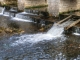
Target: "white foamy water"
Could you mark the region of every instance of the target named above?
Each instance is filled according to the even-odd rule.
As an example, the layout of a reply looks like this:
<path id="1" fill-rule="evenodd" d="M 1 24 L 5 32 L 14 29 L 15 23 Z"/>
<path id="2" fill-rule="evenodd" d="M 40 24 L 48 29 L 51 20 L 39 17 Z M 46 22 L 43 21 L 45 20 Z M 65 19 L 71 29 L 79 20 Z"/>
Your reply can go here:
<path id="1" fill-rule="evenodd" d="M 29 14 L 25 12 L 20 12 L 22 13 L 17 13 L 20 14 Z"/>
<path id="2" fill-rule="evenodd" d="M 28 13 L 24 11 L 24 12 L 19 13 L 22 14 L 28 14 L 32 15 L 36 15 L 38 14 Z"/>
<path id="3" fill-rule="evenodd" d="M 6 7 L 2 8 L 4 7 L 0 7 L 0 15 L 3 15 L 5 8 Z"/>
<path id="4" fill-rule="evenodd" d="M 5 12 L 5 7 L 3 8 L 4 7 L 0 7 L 0 15 L 7 16 L 9 16 L 9 12 Z"/>
<path id="5" fill-rule="evenodd" d="M 19 19 L 21 18 L 13 17 L 15 18 L 11 18 L 11 20 L 18 21 L 28 22 L 32 22 L 32 21 L 24 19 Z"/>
<path id="6" fill-rule="evenodd" d="M 21 21 L 28 22 L 32 22 L 31 18 L 25 14 L 29 14 L 25 12 L 23 12 L 16 14 L 16 15 L 14 18 L 13 16 L 11 20 Z"/>
<path id="7" fill-rule="evenodd" d="M 64 30 L 64 28 L 60 26 L 54 25 L 53 26 L 47 33 L 47 34 L 51 34 L 52 36 L 57 37 L 61 36 Z"/>
<path id="8" fill-rule="evenodd" d="M 17 40 L 18 38 L 18 40 L 12 43 L 11 42 L 11 46 L 15 46 L 21 44 L 31 43 L 35 43 L 45 40 L 52 40 L 53 38 L 53 36 L 47 34 L 43 34 L 42 33 L 38 34 L 34 34 L 28 35 L 23 35 L 19 37 L 16 37 Z"/>
<path id="9" fill-rule="evenodd" d="M 80 28 L 77 27 L 75 30 L 76 31 L 72 34 L 80 36 Z"/>
<path id="10" fill-rule="evenodd" d="M 8 12 L 4 12 L 3 16 L 9 16 L 10 13 Z"/>
<path id="11" fill-rule="evenodd" d="M 21 44 L 25 44 L 29 42 L 30 43 L 35 43 L 46 40 L 52 40 L 58 38 L 56 37 L 61 37 L 64 30 L 64 28 L 63 27 L 54 25 L 47 33 L 40 33 L 36 34 L 24 35 L 17 37 L 15 37 L 16 41 L 12 42 L 11 45 L 11 46 L 15 46 Z M 28 22 L 32 22 L 30 17 L 25 15 L 29 13 L 23 12 L 21 13 L 16 14 L 16 17 L 12 17 L 11 20 L 21 21 Z M 3 12 L 5 10 L 2 10 L 2 14 Z M 34 15 L 33 13 L 32 15 Z"/>
<path id="12" fill-rule="evenodd" d="M 48 31 L 49 32 L 42 34 L 44 33 L 33 34 L 27 35 L 23 35 L 19 37 L 17 37 L 15 38 L 19 40 L 17 40 L 12 43 L 11 42 L 11 46 L 15 46 L 21 44 L 25 44 L 29 42 L 30 43 L 35 43 L 46 40 L 50 40 L 57 39 L 57 37 L 62 37 L 62 32 L 64 31 L 62 27 L 54 26 Z"/>
<path id="13" fill-rule="evenodd" d="M 74 33 L 72 34 L 80 36 L 80 33 Z"/>

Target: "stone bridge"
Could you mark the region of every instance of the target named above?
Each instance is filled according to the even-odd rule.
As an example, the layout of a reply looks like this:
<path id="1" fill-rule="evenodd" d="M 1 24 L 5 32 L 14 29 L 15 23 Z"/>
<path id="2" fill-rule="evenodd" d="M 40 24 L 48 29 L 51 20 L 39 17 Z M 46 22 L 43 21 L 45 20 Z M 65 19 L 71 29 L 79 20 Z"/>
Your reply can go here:
<path id="1" fill-rule="evenodd" d="M 11 2 L 15 2 L 16 1 L 18 6 L 18 9 L 22 10 L 27 7 L 38 6 L 44 5 L 48 5 L 48 10 L 50 13 L 51 14 L 56 16 L 57 15 L 62 12 L 65 12 L 73 10 L 79 10 L 80 8 L 80 0 L 4 0 L 0 0 L 1 4 L 6 4 Z"/>

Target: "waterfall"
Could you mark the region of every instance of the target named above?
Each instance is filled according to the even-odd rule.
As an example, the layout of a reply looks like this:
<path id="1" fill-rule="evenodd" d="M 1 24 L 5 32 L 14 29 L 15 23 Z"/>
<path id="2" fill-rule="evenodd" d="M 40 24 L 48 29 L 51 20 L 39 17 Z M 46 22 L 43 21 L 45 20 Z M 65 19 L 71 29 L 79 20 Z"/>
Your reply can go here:
<path id="1" fill-rule="evenodd" d="M 16 14 L 16 16 L 11 19 L 14 20 L 27 22 L 32 22 L 32 18 L 31 20 L 30 16 L 26 15 L 29 13 L 23 12 Z"/>
<path id="2" fill-rule="evenodd" d="M 75 27 L 75 32 L 72 34 L 77 35 L 79 35 L 80 37 L 80 28 L 79 27 Z"/>
<path id="3" fill-rule="evenodd" d="M 3 8 L 4 7 L 0 7 L 0 15 L 7 16 L 9 16 L 9 12 L 7 12 L 5 11 L 5 7 Z"/>
<path id="4" fill-rule="evenodd" d="M 5 10 L 5 6 L 4 8 L 2 7 L 0 7 L 0 14 L 3 15 Z"/>
<path id="5" fill-rule="evenodd" d="M 11 46 L 15 46 L 20 44 L 33 43 L 37 43 L 38 42 L 47 40 L 47 41 L 55 39 L 60 38 L 60 42 L 64 40 L 65 40 L 65 38 L 62 34 L 64 30 L 64 28 L 59 26 L 52 26 L 52 27 L 48 32 L 44 33 L 30 34 L 25 34 L 17 37 L 13 40 L 17 40 L 12 43 L 11 42 Z M 11 39 L 13 39 L 12 37 Z"/>
<path id="6" fill-rule="evenodd" d="M 49 34 L 50 34 L 55 37 L 61 36 L 62 32 L 63 34 L 64 29 L 65 28 L 60 26 L 54 25 L 53 25 L 51 29 L 46 33 Z"/>
<path id="7" fill-rule="evenodd" d="M 10 13 L 8 12 L 4 12 L 3 16 L 9 16 Z"/>
<path id="8" fill-rule="evenodd" d="M 15 46 L 21 44 L 26 44 L 27 42 L 31 43 L 35 43 L 46 40 L 51 40 L 55 39 L 59 37 L 62 39 L 60 40 L 65 40 L 63 38 L 65 37 L 62 37 L 62 34 L 64 30 L 64 27 L 59 26 L 55 25 L 54 25 L 50 28 L 52 29 L 48 29 L 50 30 L 45 33 L 29 34 L 24 34 L 20 36 L 16 37 L 11 37 L 10 40 L 12 39 L 13 40 L 14 38 L 14 42 L 11 43 L 11 46 Z M 29 13 L 23 12 L 21 13 L 16 14 L 16 16 L 11 18 L 11 20 L 21 21 L 28 22 L 32 22 L 30 17 L 26 15 Z M 0 13 L 4 14 L 3 13 L 5 9 L 4 7 L 1 11 L 3 11 Z M 33 15 L 32 13 L 31 15 Z"/>
<path id="9" fill-rule="evenodd" d="M 17 15 L 13 18 L 12 19 L 12 20 L 23 21 L 28 22 L 32 22 L 32 18 L 28 15 L 33 15 L 38 16 L 35 14 L 24 12 L 23 12 L 16 14 Z"/>

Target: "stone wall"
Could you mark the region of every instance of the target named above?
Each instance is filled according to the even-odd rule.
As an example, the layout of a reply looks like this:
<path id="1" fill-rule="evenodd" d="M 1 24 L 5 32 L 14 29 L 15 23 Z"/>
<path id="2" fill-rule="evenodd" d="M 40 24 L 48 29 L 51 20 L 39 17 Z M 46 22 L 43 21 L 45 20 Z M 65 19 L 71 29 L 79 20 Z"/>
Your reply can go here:
<path id="1" fill-rule="evenodd" d="M 77 0 L 77 9 L 80 9 L 80 0 Z"/>
<path id="2" fill-rule="evenodd" d="M 25 0 L 18 0 L 17 4 L 18 2 L 18 9 L 20 10 L 24 10 L 24 4 L 25 6 L 24 2 L 25 4 Z"/>
<path id="3" fill-rule="evenodd" d="M 16 6 L 17 4 L 17 0 L 0 0 L 1 5 L 12 5 Z"/>
<path id="4" fill-rule="evenodd" d="M 5 4 L 5 0 L 0 0 L 0 2 L 1 4 Z"/>
<path id="5" fill-rule="evenodd" d="M 59 13 L 59 1 L 61 0 L 47 0 L 48 5 L 48 9 L 49 13 L 53 16 L 57 16 Z"/>
<path id="6" fill-rule="evenodd" d="M 76 10 L 80 9 L 80 0 L 17 0 L 19 10 L 24 10 L 25 7 L 30 7 L 35 6 L 44 5 L 48 4 L 48 10 L 50 14 L 55 16 L 59 14 L 59 12 L 66 12 L 72 10 Z M 6 2 L 5 1 L 7 0 L 0 0 L 1 3 L 5 4 Z"/>
<path id="7" fill-rule="evenodd" d="M 79 10 L 80 8 L 80 0 L 47 0 L 48 6 L 48 10 L 50 13 L 50 14 L 55 16 L 59 14 L 61 12 L 65 12 L 75 10 Z"/>
<path id="8" fill-rule="evenodd" d="M 25 8 L 26 7 L 38 6 L 42 5 L 46 5 L 47 4 L 47 0 L 18 0 L 18 8 L 21 10 Z"/>
<path id="9" fill-rule="evenodd" d="M 80 9 L 80 0 L 60 0 L 59 7 L 59 12 L 65 12 L 73 10 L 77 10 Z"/>
<path id="10" fill-rule="evenodd" d="M 45 0 L 25 0 L 26 4 L 25 2 L 25 6 L 34 6 L 41 5 L 45 5 L 47 1 Z"/>

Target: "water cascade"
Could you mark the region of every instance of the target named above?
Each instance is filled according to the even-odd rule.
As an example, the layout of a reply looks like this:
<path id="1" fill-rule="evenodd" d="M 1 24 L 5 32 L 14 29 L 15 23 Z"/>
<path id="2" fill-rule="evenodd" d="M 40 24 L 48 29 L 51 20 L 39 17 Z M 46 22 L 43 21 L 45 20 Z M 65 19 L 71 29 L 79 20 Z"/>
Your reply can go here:
<path id="1" fill-rule="evenodd" d="M 23 13 L 16 14 L 17 19 L 18 18 L 25 19 L 30 19 L 30 17 L 26 15 L 28 13 L 23 12 L 25 13 L 21 12 Z"/>
<path id="2" fill-rule="evenodd" d="M 12 20 L 23 21 L 28 22 L 32 22 L 32 18 L 29 17 L 31 16 L 26 15 L 29 13 L 23 12 L 17 14 L 16 15 L 13 19 L 12 17 Z"/>
<path id="3" fill-rule="evenodd" d="M 18 14 L 12 13 L 10 12 L 17 12 L 17 10 L 11 9 L 9 10 L 11 11 L 6 11 L 4 6 L 4 9 L 3 7 L 2 7 L 0 7 L 0 14 L 4 16 L 9 16 L 13 18 L 11 18 L 12 20 L 23 21 L 28 22 L 32 22 L 32 19 L 29 15 L 37 16 L 38 15 L 30 12 L 31 11 L 26 12 L 26 11 L 20 13 L 16 13 Z M 15 16 L 14 18 L 13 15 L 14 17 L 14 15 L 15 14 Z"/>
<path id="4" fill-rule="evenodd" d="M 62 32 L 63 34 L 64 28 L 64 27 L 59 26 L 55 25 L 46 33 L 49 34 L 50 34 L 54 36 L 55 37 L 61 36 Z"/>
<path id="5" fill-rule="evenodd" d="M 9 16 L 9 12 L 7 12 L 5 11 L 5 7 L 3 8 L 4 7 L 0 7 L 0 15 L 7 16 Z"/>
<path id="6" fill-rule="evenodd" d="M 55 39 L 60 38 L 62 41 L 65 40 L 64 36 L 62 34 L 64 30 L 65 29 L 59 26 L 52 26 L 52 27 L 47 33 L 43 33 L 31 34 L 27 35 L 29 34 L 22 35 L 18 37 L 17 37 L 13 40 L 15 40 L 17 41 L 13 41 L 15 42 L 11 43 L 11 46 L 13 46 L 21 44 L 32 43 L 36 43 L 41 41 L 45 41 L 46 39 L 46 41 Z M 11 39 L 13 39 L 12 37 Z M 17 40 L 15 39 L 19 39 Z"/>
<path id="7" fill-rule="evenodd" d="M 80 35 L 80 28 L 78 27 L 74 27 L 73 31 L 74 29 L 73 34 L 76 35 Z"/>
<path id="8" fill-rule="evenodd" d="M 4 7 L 0 7 L 0 15 L 3 15 L 4 13 L 5 7 L 3 8 Z"/>
<path id="9" fill-rule="evenodd" d="M 4 16 L 9 16 L 10 12 L 6 12 L 6 10 L 3 15 Z"/>
<path id="10" fill-rule="evenodd" d="M 13 43 L 12 41 L 11 46 L 13 46 L 21 44 L 26 44 L 27 42 L 32 43 L 36 43 L 42 41 L 48 40 L 52 40 L 58 38 L 58 37 L 62 39 L 63 41 L 64 39 L 64 37 L 62 37 L 62 34 L 64 30 L 64 27 L 58 26 L 56 24 L 54 25 L 53 25 L 51 29 L 45 33 L 41 33 L 33 34 L 25 34 L 17 37 L 16 36 L 14 41 Z M 32 19 L 26 14 L 33 15 L 37 15 L 35 14 L 25 12 L 21 12 L 21 13 L 16 14 L 16 16 L 11 18 L 12 20 L 23 21 L 28 22 L 32 22 Z M 14 37 L 9 38 L 11 39 L 15 38 Z M 4 10 L 3 8 L 2 12 L 2 14 Z"/>

